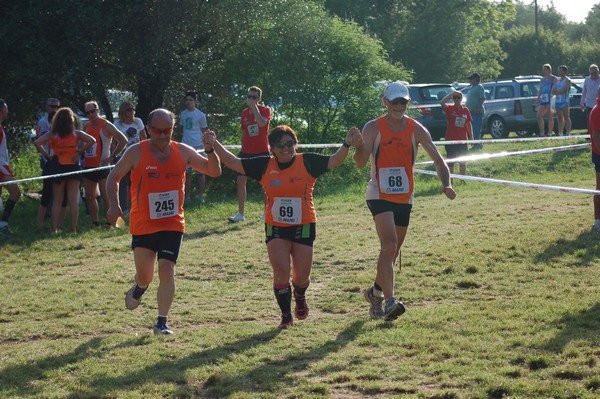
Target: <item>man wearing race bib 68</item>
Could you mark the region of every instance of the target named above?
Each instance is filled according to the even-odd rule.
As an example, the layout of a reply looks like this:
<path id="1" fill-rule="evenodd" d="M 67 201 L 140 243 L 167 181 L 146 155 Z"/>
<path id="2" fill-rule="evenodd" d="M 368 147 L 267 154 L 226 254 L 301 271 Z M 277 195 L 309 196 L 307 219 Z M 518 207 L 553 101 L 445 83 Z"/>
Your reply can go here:
<path id="1" fill-rule="evenodd" d="M 359 130 L 354 127 L 350 129 L 341 147 L 331 156 L 312 153 L 296 153 L 298 141 L 295 131 L 287 125 L 281 125 L 273 129 L 268 137 L 272 155 L 243 158 L 236 157 L 219 143 L 213 134 L 206 134 L 208 140 L 213 140 L 213 147 L 225 165 L 235 171 L 259 181 L 267 196 L 265 211 L 265 228 L 267 249 L 274 276 L 273 286 L 276 299 L 281 311 L 282 317 L 278 329 L 286 329 L 293 324 L 291 309 L 292 288 L 290 284 L 290 273 L 295 301 L 295 315 L 298 320 L 307 319 L 309 310 L 306 301 L 305 294 L 310 282 L 313 254 L 313 245 L 316 235 L 316 215 L 313 200 L 313 189 L 317 178 L 324 173 L 342 164 L 348 155 L 349 147 L 362 142 Z"/>
<path id="2" fill-rule="evenodd" d="M 118 218 L 124 216 L 119 201 L 119 181 L 130 172 L 131 190 L 130 230 L 132 236 L 132 245 L 136 270 L 135 283 L 127 293 L 125 299 L 126 307 L 131 310 L 138 307 L 144 293 L 153 279 L 155 264 L 158 257 L 159 286 L 157 291 L 158 319 L 154 329 L 156 335 L 173 334 L 167 325 L 168 314 L 172 304 L 175 290 L 174 268 L 177 261 L 185 225 L 183 208 L 186 177 L 186 168 L 190 166 L 199 172 L 214 177 L 220 176 L 221 172 L 220 161 L 210 146 L 206 147 L 207 158 L 198 154 L 194 148 L 171 140 L 175 123 L 175 114 L 165 109 L 156 109 L 149 114 L 147 130 L 151 139 L 132 145 L 118 162 L 107 178 L 107 188 L 110 206 L 107 213 L 107 220 L 114 226 Z"/>
<path id="3" fill-rule="evenodd" d="M 353 158 L 358 168 L 363 168 L 370 159 L 371 166 L 370 175 L 366 196 L 367 204 L 373 216 L 380 243 L 380 249 L 377 265 L 377 273 L 374 285 L 364 291 L 365 298 L 370 304 L 370 315 L 374 319 L 394 320 L 405 312 L 405 305 L 394 297 L 394 263 L 400 256 L 400 250 L 407 233 L 414 194 L 413 168 L 418 148 L 420 144 L 433 160 L 439 178 L 442 184 L 440 191 L 452 200 L 457 196 L 451 185 L 449 169 L 434 144 L 428 131 L 420 124 L 413 119 L 405 115 L 410 99 L 408 87 L 401 82 L 395 81 L 386 86 L 382 100 L 387 110 L 386 114 L 365 124 L 362 134 L 363 143 L 358 144 Z M 382 306 L 385 298 L 385 308 Z"/>

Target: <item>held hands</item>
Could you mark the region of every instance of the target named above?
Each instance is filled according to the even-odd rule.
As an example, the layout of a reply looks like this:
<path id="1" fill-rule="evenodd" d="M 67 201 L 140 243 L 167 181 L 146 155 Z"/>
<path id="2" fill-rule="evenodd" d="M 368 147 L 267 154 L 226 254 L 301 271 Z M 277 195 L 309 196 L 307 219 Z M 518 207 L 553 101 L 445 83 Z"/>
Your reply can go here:
<path id="1" fill-rule="evenodd" d="M 211 151 L 213 148 L 214 144 L 217 140 L 216 139 L 216 134 L 213 130 L 208 130 L 202 134 L 202 141 L 204 145 L 205 150 Z"/>
<path id="2" fill-rule="evenodd" d="M 362 135 L 360 131 L 357 127 L 352 127 L 348 132 L 346 137 L 345 142 L 352 146 L 356 148 L 361 146 L 364 144 Z"/>
<path id="3" fill-rule="evenodd" d="M 440 192 L 446 195 L 446 197 L 452 200 L 456 198 L 456 193 L 452 187 L 453 186 L 443 186 L 440 188 Z"/>

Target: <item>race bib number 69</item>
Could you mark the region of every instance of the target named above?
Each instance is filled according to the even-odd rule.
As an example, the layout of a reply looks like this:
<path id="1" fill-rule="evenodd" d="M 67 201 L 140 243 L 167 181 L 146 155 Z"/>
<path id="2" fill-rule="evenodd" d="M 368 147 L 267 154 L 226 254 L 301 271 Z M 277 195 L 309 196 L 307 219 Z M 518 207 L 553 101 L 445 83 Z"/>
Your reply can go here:
<path id="1" fill-rule="evenodd" d="M 179 193 L 176 189 L 168 192 L 152 193 L 149 194 L 150 219 L 159 219 L 174 216 L 178 214 L 179 204 Z"/>
<path id="2" fill-rule="evenodd" d="M 302 204 L 300 198 L 291 198 L 275 197 L 271 211 L 274 222 L 275 221 L 281 223 L 297 225 L 302 223 Z"/>
<path id="3" fill-rule="evenodd" d="M 390 194 L 404 194 L 409 192 L 409 183 L 408 176 L 404 167 L 397 167 L 395 168 L 381 168 L 379 171 L 379 185 L 381 193 Z"/>

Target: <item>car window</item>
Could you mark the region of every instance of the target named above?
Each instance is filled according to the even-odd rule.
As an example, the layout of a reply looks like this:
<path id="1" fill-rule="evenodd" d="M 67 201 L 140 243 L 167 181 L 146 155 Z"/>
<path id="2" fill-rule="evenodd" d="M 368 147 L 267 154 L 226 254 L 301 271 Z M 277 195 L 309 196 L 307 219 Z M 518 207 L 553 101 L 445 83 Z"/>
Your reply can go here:
<path id="1" fill-rule="evenodd" d="M 425 101 L 438 101 L 440 100 L 453 90 L 452 87 L 440 86 L 430 86 L 428 87 L 422 87 L 420 91 L 421 93 L 421 98 Z"/>
<path id="2" fill-rule="evenodd" d="M 531 82 L 521 83 L 521 96 L 524 97 L 530 97 L 537 96 L 539 86 L 539 82 L 535 81 L 537 82 Z"/>
<path id="3" fill-rule="evenodd" d="M 514 87 L 510 86 L 497 86 L 496 88 L 495 95 L 495 99 L 509 99 L 514 97 Z"/>

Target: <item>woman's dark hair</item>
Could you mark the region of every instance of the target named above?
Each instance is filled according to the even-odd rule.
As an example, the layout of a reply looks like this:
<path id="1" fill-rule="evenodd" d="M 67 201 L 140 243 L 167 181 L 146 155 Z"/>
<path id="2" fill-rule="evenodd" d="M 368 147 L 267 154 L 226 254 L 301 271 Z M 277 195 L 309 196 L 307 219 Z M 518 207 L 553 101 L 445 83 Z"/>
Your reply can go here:
<path id="1" fill-rule="evenodd" d="M 269 145 L 274 148 L 275 143 L 279 142 L 282 136 L 287 135 L 291 136 L 294 140 L 294 144 L 298 144 L 298 139 L 296 133 L 290 126 L 286 125 L 279 125 L 273 129 L 270 133 L 268 137 Z"/>
<path id="2" fill-rule="evenodd" d="M 52 134 L 55 134 L 62 138 L 67 136 L 75 130 L 77 125 L 76 121 L 76 117 L 70 108 L 65 107 L 59 109 L 54 116 L 52 123 L 52 128 L 51 130 Z"/>

